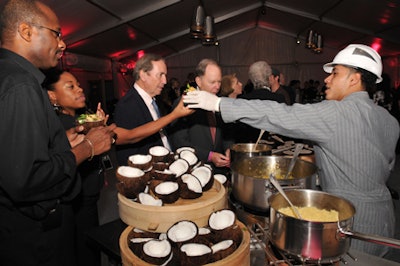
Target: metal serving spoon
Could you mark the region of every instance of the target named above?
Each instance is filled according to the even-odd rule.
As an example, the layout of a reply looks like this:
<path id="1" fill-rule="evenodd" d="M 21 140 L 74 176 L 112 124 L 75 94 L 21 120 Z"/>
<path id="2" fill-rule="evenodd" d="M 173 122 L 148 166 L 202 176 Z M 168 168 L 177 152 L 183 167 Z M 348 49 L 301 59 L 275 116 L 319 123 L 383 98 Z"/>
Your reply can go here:
<path id="1" fill-rule="evenodd" d="M 296 215 L 299 219 L 303 219 L 302 218 L 298 210 L 289 199 L 283 189 L 279 183 L 276 179 L 274 174 L 272 173 L 271 172 L 269 179 L 270 181 L 275 187 L 282 195 L 285 199 L 290 205 Z"/>
<path id="2" fill-rule="evenodd" d="M 300 153 L 303 148 L 304 144 L 300 143 L 299 143 L 297 144 L 296 144 L 294 153 L 292 158 L 289 164 L 289 166 L 286 174 L 284 178 L 285 179 L 287 179 L 291 173 L 294 167 L 298 157 Z"/>

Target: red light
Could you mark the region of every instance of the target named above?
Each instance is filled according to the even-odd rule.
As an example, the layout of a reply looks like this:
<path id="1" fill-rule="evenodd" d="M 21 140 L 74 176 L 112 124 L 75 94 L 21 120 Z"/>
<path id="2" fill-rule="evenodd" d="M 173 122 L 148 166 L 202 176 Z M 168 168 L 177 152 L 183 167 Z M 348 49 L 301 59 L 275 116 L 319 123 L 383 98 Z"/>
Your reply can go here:
<path id="1" fill-rule="evenodd" d="M 375 37 L 374 41 L 371 46 L 375 51 L 379 52 L 379 51 L 381 48 L 381 41 L 383 40 L 376 38 Z"/>
<path id="2" fill-rule="evenodd" d="M 145 54 L 144 50 L 139 50 L 137 53 L 137 58 L 139 59 L 145 55 Z"/>

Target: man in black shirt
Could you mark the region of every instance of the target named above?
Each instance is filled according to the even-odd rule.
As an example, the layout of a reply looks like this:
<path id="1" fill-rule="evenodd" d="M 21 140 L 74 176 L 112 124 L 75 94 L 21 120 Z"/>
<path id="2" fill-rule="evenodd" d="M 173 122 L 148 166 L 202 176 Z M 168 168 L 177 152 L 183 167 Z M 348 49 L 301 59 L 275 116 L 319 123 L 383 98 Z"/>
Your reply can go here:
<path id="1" fill-rule="evenodd" d="M 92 130 L 84 137 L 73 129 L 66 134 L 48 99 L 47 92 L 40 87 L 45 77 L 40 70 L 56 66 L 66 47 L 61 37 L 61 30 L 57 17 L 49 7 L 38 1 L 20 0 L 9 0 L 0 13 L 0 39 L 2 47 L 0 51 L 0 110 L 2 125 L 0 133 L 0 258 L 1 265 L 75 265 L 75 258 L 73 252 L 72 213 L 70 202 L 80 191 L 80 179 L 75 176 L 76 166 L 85 160 L 109 150 L 112 142 L 112 129 L 116 126 L 102 127 Z M 70 143 L 74 145 L 71 149 Z"/>

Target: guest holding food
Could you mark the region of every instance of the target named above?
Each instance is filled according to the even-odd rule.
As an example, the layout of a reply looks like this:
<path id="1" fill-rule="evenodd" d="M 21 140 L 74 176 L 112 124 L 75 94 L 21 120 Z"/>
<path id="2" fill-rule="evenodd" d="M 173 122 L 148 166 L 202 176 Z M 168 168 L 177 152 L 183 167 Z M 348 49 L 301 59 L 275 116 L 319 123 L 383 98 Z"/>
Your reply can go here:
<path id="1" fill-rule="evenodd" d="M 79 194 L 73 201 L 73 206 L 75 217 L 76 246 L 78 265 L 91 265 L 95 266 L 100 264 L 100 252 L 90 247 L 86 240 L 86 232 L 91 229 L 99 225 L 97 204 L 104 181 L 104 175 L 101 160 L 104 155 L 98 155 L 85 161 L 78 166 L 78 172 L 82 181 L 82 188 Z M 96 114 L 86 114 L 86 99 L 83 90 L 75 77 L 70 73 L 66 71 L 55 68 L 45 72 L 46 78 L 42 85 L 47 91 L 50 101 L 62 123 L 65 130 L 75 128 L 79 119 L 83 122 L 97 126 L 103 126 L 106 122 L 106 117 L 99 103 Z M 77 112 L 84 112 L 81 115 Z"/>
<path id="2" fill-rule="evenodd" d="M 0 112 L 2 116 L 2 129 L 0 135 L 0 255 L 1 265 L 76 265 L 76 259 L 74 250 L 73 213 L 71 201 L 78 195 L 81 187 L 81 180 L 76 174 L 77 165 L 90 158 L 108 151 L 111 146 L 114 126 L 100 127 L 90 131 L 83 139 L 74 127 L 67 132 L 69 139 L 50 103 L 47 93 L 41 86 L 45 77 L 40 70 L 57 66 L 66 46 L 62 39 L 61 28 L 56 14 L 46 5 L 39 1 L 11 0 L 5 3 L 0 14 L 0 59 L 1 63 L 0 74 Z M 70 142 L 75 145 L 71 149 Z"/>
<path id="3" fill-rule="evenodd" d="M 117 135 L 117 147 L 116 152 L 119 165 L 127 165 L 128 157 L 134 154 L 148 154 L 149 148 L 155 146 L 163 146 L 172 151 L 173 147 L 171 147 L 165 127 L 176 118 L 193 113 L 189 108 L 184 107 L 182 101 L 176 109 L 165 117 L 161 117 L 155 97 L 160 94 L 166 83 L 167 67 L 164 59 L 160 56 L 153 54 L 144 54 L 136 63 L 133 73 L 135 81 L 133 88 L 130 89 L 125 96 L 120 99 L 116 106 L 115 113 L 115 121 L 118 127 L 116 131 Z M 137 129 L 137 127 L 150 123 L 146 127 Z"/>
<path id="4" fill-rule="evenodd" d="M 335 57 L 333 61 L 324 65 L 324 70 L 331 74 L 325 79 L 326 87 L 326 101 L 312 104 L 296 104 L 289 106 L 271 101 L 248 101 L 239 99 L 219 98 L 213 94 L 202 91 L 188 93 L 184 100 L 192 108 L 200 108 L 211 111 L 220 111 L 225 122 L 240 121 L 260 129 L 269 130 L 289 137 L 311 140 L 314 144 L 316 163 L 320 170 L 319 174 L 322 190 L 343 197 L 355 204 L 356 211 L 353 229 L 360 232 L 388 237 L 394 237 L 395 218 L 392 199 L 389 191 L 386 186 L 386 182 L 394 165 L 396 156 L 395 151 L 397 141 L 399 137 L 399 125 L 396 119 L 385 109 L 374 104 L 367 94 L 375 89 L 375 83 L 382 82 L 382 63 L 380 55 L 371 47 L 360 44 L 352 44 L 340 51 Z M 378 256 L 383 256 L 388 251 L 388 247 L 353 239 L 351 247 Z"/>

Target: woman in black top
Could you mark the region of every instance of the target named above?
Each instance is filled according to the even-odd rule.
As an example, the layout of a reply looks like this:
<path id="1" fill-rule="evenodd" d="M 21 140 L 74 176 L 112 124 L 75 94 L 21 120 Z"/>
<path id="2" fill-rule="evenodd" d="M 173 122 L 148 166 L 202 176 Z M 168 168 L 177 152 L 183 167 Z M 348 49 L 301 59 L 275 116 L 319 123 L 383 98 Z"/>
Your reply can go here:
<path id="1" fill-rule="evenodd" d="M 103 171 L 101 165 L 101 156 L 94 156 L 91 160 L 87 160 L 78 166 L 78 172 L 82 181 L 82 188 L 80 193 L 73 203 L 75 216 L 76 248 L 78 263 L 80 265 L 100 265 L 100 254 L 95 250 L 89 247 L 86 242 L 85 233 L 92 228 L 99 225 L 97 203 L 104 181 Z M 50 100 L 54 107 L 66 131 L 67 130 L 76 126 L 76 119 L 82 111 L 86 112 L 86 99 L 83 90 L 75 77 L 69 72 L 57 69 L 51 69 L 45 73 L 46 77 L 43 85 L 47 90 Z M 99 104 L 97 114 L 102 117 L 106 117 Z"/>

